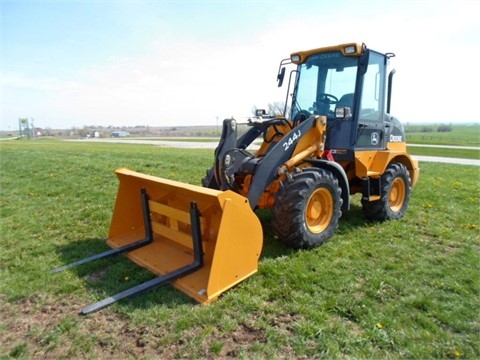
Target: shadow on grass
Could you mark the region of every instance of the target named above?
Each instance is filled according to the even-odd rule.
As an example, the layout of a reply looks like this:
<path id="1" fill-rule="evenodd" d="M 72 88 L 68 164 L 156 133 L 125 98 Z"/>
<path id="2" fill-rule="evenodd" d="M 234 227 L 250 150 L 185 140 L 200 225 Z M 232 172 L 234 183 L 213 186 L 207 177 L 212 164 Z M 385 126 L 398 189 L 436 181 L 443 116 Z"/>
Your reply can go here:
<path id="1" fill-rule="evenodd" d="M 260 260 L 263 259 L 272 259 L 296 253 L 298 251 L 287 246 L 275 236 L 272 224 L 272 214 L 270 210 L 257 210 L 255 214 L 260 218 L 263 230 L 264 240 L 262 252 Z M 333 237 L 350 232 L 356 233 L 358 229 L 366 226 L 366 224 L 371 223 L 364 217 L 361 205 L 351 204 L 351 207 L 349 211 L 343 214 L 339 221 L 339 226 Z M 322 245 L 325 246 L 328 242 Z"/>
<path id="2" fill-rule="evenodd" d="M 72 272 L 83 281 L 84 285 L 97 301 L 114 295 L 150 280 L 157 276 L 136 264 L 123 254 L 119 254 L 108 258 L 93 261 L 64 270 Z M 192 305 L 197 304 L 194 300 L 167 283 L 154 288 L 144 293 L 120 300 L 118 304 L 127 312 L 140 309 L 146 309 L 155 304 L 160 304 L 168 308 L 186 304 Z M 57 248 L 57 252 L 61 257 L 62 263 L 66 265 L 93 255 L 101 253 L 110 249 L 105 243 L 106 239 L 96 238 L 78 240 L 70 242 Z M 259 262 L 265 259 L 273 259 L 291 255 L 297 253 L 297 250 L 288 247 L 276 238 L 272 227 L 271 214 L 269 210 L 256 211 L 262 225 L 264 236 L 262 253 Z M 342 233 L 353 231 L 357 228 L 364 226 L 366 221 L 363 217 L 360 206 L 352 205 L 351 211 L 341 217 L 338 232 Z M 49 276 L 59 276 L 57 273 Z"/>
<path id="3" fill-rule="evenodd" d="M 95 298 L 95 302 L 119 293 L 157 277 L 153 273 L 141 267 L 126 257 L 126 254 L 119 254 L 107 258 L 96 260 L 66 269 L 65 272 L 70 271 L 83 280 L 84 285 L 88 291 Z M 161 304 L 167 307 L 174 307 L 184 304 L 197 304 L 193 300 L 167 283 L 153 288 L 147 292 L 122 299 L 117 303 L 128 312 L 137 309 L 148 309 L 154 304 Z M 105 243 L 106 239 L 93 238 L 71 242 L 57 248 L 57 252 L 60 256 L 64 265 L 70 264 L 74 262 L 111 249 Z M 50 274 L 51 277 L 60 276 L 61 272 Z"/>

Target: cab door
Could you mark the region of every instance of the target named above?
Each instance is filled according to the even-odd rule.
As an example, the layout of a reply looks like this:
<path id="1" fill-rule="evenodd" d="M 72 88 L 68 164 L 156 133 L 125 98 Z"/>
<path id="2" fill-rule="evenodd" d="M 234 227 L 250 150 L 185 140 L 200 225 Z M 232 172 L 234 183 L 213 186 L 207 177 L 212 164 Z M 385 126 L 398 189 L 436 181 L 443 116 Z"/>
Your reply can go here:
<path id="1" fill-rule="evenodd" d="M 359 109 L 357 127 L 357 133 L 355 147 L 357 150 L 366 149 L 383 149 L 386 147 L 385 130 L 385 104 L 386 64 L 387 58 L 382 54 L 370 50 L 367 70 L 363 77 L 363 85 Z"/>

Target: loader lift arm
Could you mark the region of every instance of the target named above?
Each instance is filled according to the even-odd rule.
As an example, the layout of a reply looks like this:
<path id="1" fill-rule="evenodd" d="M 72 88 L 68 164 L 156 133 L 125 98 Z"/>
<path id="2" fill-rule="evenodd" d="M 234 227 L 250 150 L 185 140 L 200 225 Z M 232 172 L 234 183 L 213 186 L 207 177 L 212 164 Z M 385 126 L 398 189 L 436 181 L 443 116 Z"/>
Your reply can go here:
<path id="1" fill-rule="evenodd" d="M 254 158 L 253 155 L 246 151 L 247 147 L 257 138 L 263 134 L 264 138 L 269 127 L 272 126 L 288 123 L 288 121 L 284 118 L 273 118 L 258 122 L 254 121 L 249 123 L 251 127 L 248 131 L 237 139 L 237 124 L 235 119 L 226 119 L 223 121 L 221 138 L 214 154 L 215 158 L 214 174 L 215 178 L 209 181 L 214 181 L 213 186 L 211 182 L 205 183 L 205 187 L 216 188 L 222 190 L 232 189 L 231 183 L 229 187 L 228 180 L 222 177 L 222 165 L 225 165 L 226 157 L 227 153 L 233 150 L 240 152 L 247 157 Z M 238 159 L 234 159 L 237 168 L 241 165 Z M 250 167 L 255 166 L 250 163 Z"/>
<path id="2" fill-rule="evenodd" d="M 215 152 L 215 179 L 221 190 L 225 190 L 229 189 L 236 190 L 234 186 L 234 175 L 239 173 L 248 174 L 253 174 L 253 180 L 247 195 L 251 208 L 254 209 L 267 186 L 278 176 L 278 171 L 292 156 L 300 139 L 314 127 L 319 116 L 311 116 L 293 128 L 276 143 L 271 144 L 271 148 L 263 157 L 256 157 L 244 149 L 257 137 L 261 134 L 267 132 L 268 127 L 285 120 L 277 119 L 268 120 L 261 124 L 252 128 L 243 136 L 237 140 L 236 123 L 234 119 L 225 119 L 223 124 L 222 139 L 218 147 Z"/>

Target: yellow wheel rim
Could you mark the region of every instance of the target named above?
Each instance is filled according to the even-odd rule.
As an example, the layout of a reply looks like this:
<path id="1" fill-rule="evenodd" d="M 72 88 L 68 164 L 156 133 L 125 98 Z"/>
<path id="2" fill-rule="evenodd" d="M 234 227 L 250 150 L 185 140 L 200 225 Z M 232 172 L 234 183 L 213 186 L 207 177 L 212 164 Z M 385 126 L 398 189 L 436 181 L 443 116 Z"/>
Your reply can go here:
<path id="1" fill-rule="evenodd" d="M 393 181 L 389 194 L 389 201 L 390 207 L 392 211 L 396 212 L 400 211 L 404 203 L 405 199 L 406 191 L 406 187 L 405 183 L 402 178 L 397 178 Z"/>
<path id="2" fill-rule="evenodd" d="M 325 230 L 328 226 L 333 216 L 334 209 L 333 206 L 333 197 L 329 190 L 324 188 L 319 188 L 314 191 L 310 197 L 307 204 L 306 213 L 306 223 L 308 228 L 311 232 L 316 234 L 320 233 Z"/>

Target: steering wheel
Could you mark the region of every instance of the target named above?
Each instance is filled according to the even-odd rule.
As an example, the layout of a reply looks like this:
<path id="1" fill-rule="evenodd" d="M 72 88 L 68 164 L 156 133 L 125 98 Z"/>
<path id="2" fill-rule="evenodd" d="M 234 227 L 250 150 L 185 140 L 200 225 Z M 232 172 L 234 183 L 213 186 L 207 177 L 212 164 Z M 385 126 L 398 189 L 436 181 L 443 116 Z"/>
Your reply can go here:
<path id="1" fill-rule="evenodd" d="M 293 123 L 300 123 L 302 122 L 311 116 L 311 113 L 305 110 L 302 110 L 296 114 L 293 119 Z"/>
<path id="2" fill-rule="evenodd" d="M 317 101 L 322 103 L 330 105 L 335 104 L 338 102 L 338 98 L 335 96 L 331 94 L 325 93 L 319 93 L 317 97 Z"/>

